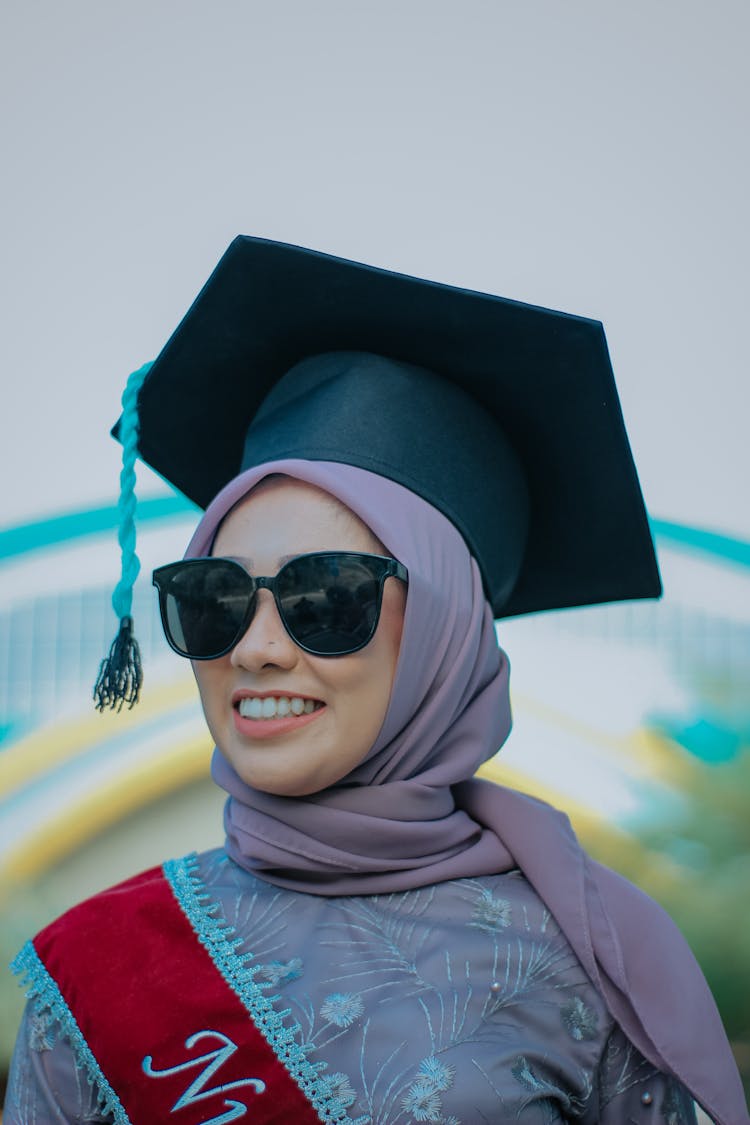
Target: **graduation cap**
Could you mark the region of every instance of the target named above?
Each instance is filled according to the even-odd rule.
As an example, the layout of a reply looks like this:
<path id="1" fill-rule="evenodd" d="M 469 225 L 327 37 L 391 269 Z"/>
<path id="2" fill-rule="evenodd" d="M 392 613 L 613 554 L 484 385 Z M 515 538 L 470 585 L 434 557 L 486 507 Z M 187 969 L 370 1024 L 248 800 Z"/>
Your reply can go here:
<path id="1" fill-rule="evenodd" d="M 646 513 L 621 413 L 603 328 L 598 321 L 403 275 L 286 244 L 241 235 L 232 242 L 189 311 L 144 378 L 138 394 L 138 455 L 203 508 L 241 470 L 282 458 L 340 461 L 377 472 L 406 486 L 442 511 L 459 529 L 480 566 L 487 596 L 497 617 L 661 594 L 661 586 Z"/>

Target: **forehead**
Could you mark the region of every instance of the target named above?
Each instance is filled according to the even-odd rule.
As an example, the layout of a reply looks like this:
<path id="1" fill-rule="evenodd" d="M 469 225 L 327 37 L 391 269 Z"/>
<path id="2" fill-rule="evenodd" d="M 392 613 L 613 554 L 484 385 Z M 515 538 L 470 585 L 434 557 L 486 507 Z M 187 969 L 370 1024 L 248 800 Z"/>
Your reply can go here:
<path id="1" fill-rule="evenodd" d="M 362 520 L 337 498 L 314 485 L 287 477 L 279 476 L 263 480 L 227 514 L 219 527 L 211 553 L 215 555 L 230 555 L 259 562 L 266 559 L 274 563 L 297 554 L 326 549 L 345 549 L 383 553 L 384 547 Z"/>

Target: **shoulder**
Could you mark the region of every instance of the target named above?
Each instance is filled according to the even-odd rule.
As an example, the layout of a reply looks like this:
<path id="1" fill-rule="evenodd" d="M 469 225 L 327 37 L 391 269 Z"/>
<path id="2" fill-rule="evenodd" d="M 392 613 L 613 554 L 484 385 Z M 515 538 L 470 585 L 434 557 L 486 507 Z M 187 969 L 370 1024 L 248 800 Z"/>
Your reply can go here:
<path id="1" fill-rule="evenodd" d="M 87 935 L 93 935 L 107 929 L 119 932 L 142 916 L 147 917 L 165 896 L 166 887 L 162 866 L 155 866 L 101 891 L 73 906 L 40 931 L 34 939 L 34 944 L 39 952 L 59 943 L 83 942 L 85 947 Z"/>
<path id="2" fill-rule="evenodd" d="M 217 848 L 200 854 L 193 854 L 177 860 L 169 860 L 139 872 L 90 896 L 71 907 L 42 929 L 34 940 L 35 944 L 59 937 L 69 931 L 80 931 L 97 925 L 119 925 L 132 914 L 148 916 L 169 891 L 169 881 L 165 873 L 176 867 L 191 870 L 200 866 L 207 871 L 218 871 L 229 861 L 223 849 Z"/>
<path id="3" fill-rule="evenodd" d="M 136 934 L 144 947 L 155 942 L 160 948 L 167 945 L 185 921 L 177 896 L 175 872 L 182 873 L 185 880 L 201 863 L 212 869 L 221 867 L 223 851 L 216 851 L 172 861 L 144 870 L 77 903 L 42 929 L 20 952 L 13 965 L 20 976 L 29 975 L 41 962 L 52 975 L 84 972 L 91 963 L 114 951 L 118 961 L 123 957 L 122 951 L 134 947 Z"/>
<path id="4" fill-rule="evenodd" d="M 613 983 L 624 990 L 635 976 L 649 975 L 660 982 L 664 1001 L 669 1002 L 663 991 L 673 983 L 678 992 L 683 990 L 687 981 L 702 992 L 708 993 L 702 973 L 683 933 L 667 911 L 645 892 L 615 871 L 587 857 L 587 882 L 590 889 L 588 919 L 592 940 L 598 955 Z M 648 933 L 648 942 L 642 939 Z"/>
<path id="5" fill-rule="evenodd" d="M 499 874 L 464 878 L 437 885 L 433 890 L 437 909 L 453 917 L 462 917 L 469 925 L 488 931 L 512 931 L 516 929 L 562 935 L 548 907 L 520 869 L 515 869 Z"/>

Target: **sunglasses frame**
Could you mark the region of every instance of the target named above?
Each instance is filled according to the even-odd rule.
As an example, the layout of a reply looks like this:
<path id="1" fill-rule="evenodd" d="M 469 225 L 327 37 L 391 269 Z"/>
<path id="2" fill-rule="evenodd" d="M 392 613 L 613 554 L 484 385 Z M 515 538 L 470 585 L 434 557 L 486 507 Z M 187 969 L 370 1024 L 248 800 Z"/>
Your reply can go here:
<path id="1" fill-rule="evenodd" d="M 296 646 L 308 654 L 323 658 L 331 658 L 354 654 L 367 646 L 373 638 L 379 623 L 382 606 L 383 587 L 387 578 L 396 577 L 408 586 L 408 572 L 404 564 L 392 557 L 363 552 L 349 551 L 320 551 L 301 554 L 286 560 L 275 576 L 257 576 L 250 574 L 238 559 L 224 556 L 207 556 L 185 559 L 156 568 L 152 574 L 152 582 L 158 591 L 161 620 L 166 640 L 172 650 L 179 655 L 190 660 L 203 661 L 218 659 L 228 654 L 236 646 L 247 631 L 254 617 L 257 603 L 257 592 L 261 589 L 268 589 L 272 594 L 278 615 L 287 634 Z M 369 636 L 355 647 L 333 652 L 321 653 L 299 641 L 289 628 L 277 590 L 278 581 L 286 567 L 304 558 L 318 558 L 322 557 L 353 558 L 379 564 L 379 573 L 372 576 L 378 582 L 377 609 Z M 228 563 L 237 568 L 254 586 L 242 622 L 231 642 L 219 651 L 208 656 L 196 656 L 182 650 L 173 639 L 168 621 L 167 600 L 170 595 L 168 584 L 173 576 L 196 564 L 204 566 L 210 562 Z"/>

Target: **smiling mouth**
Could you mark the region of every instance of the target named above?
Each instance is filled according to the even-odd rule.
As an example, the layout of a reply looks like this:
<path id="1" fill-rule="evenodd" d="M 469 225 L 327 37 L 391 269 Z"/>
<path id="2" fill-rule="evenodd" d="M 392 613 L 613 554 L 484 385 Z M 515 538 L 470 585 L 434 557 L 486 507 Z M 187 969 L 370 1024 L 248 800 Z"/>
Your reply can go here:
<path id="1" fill-rule="evenodd" d="M 310 714 L 322 708 L 324 704 L 318 701 L 293 696 L 263 697 L 242 697 L 236 707 L 242 718 L 254 720 L 265 720 L 295 717 Z"/>

